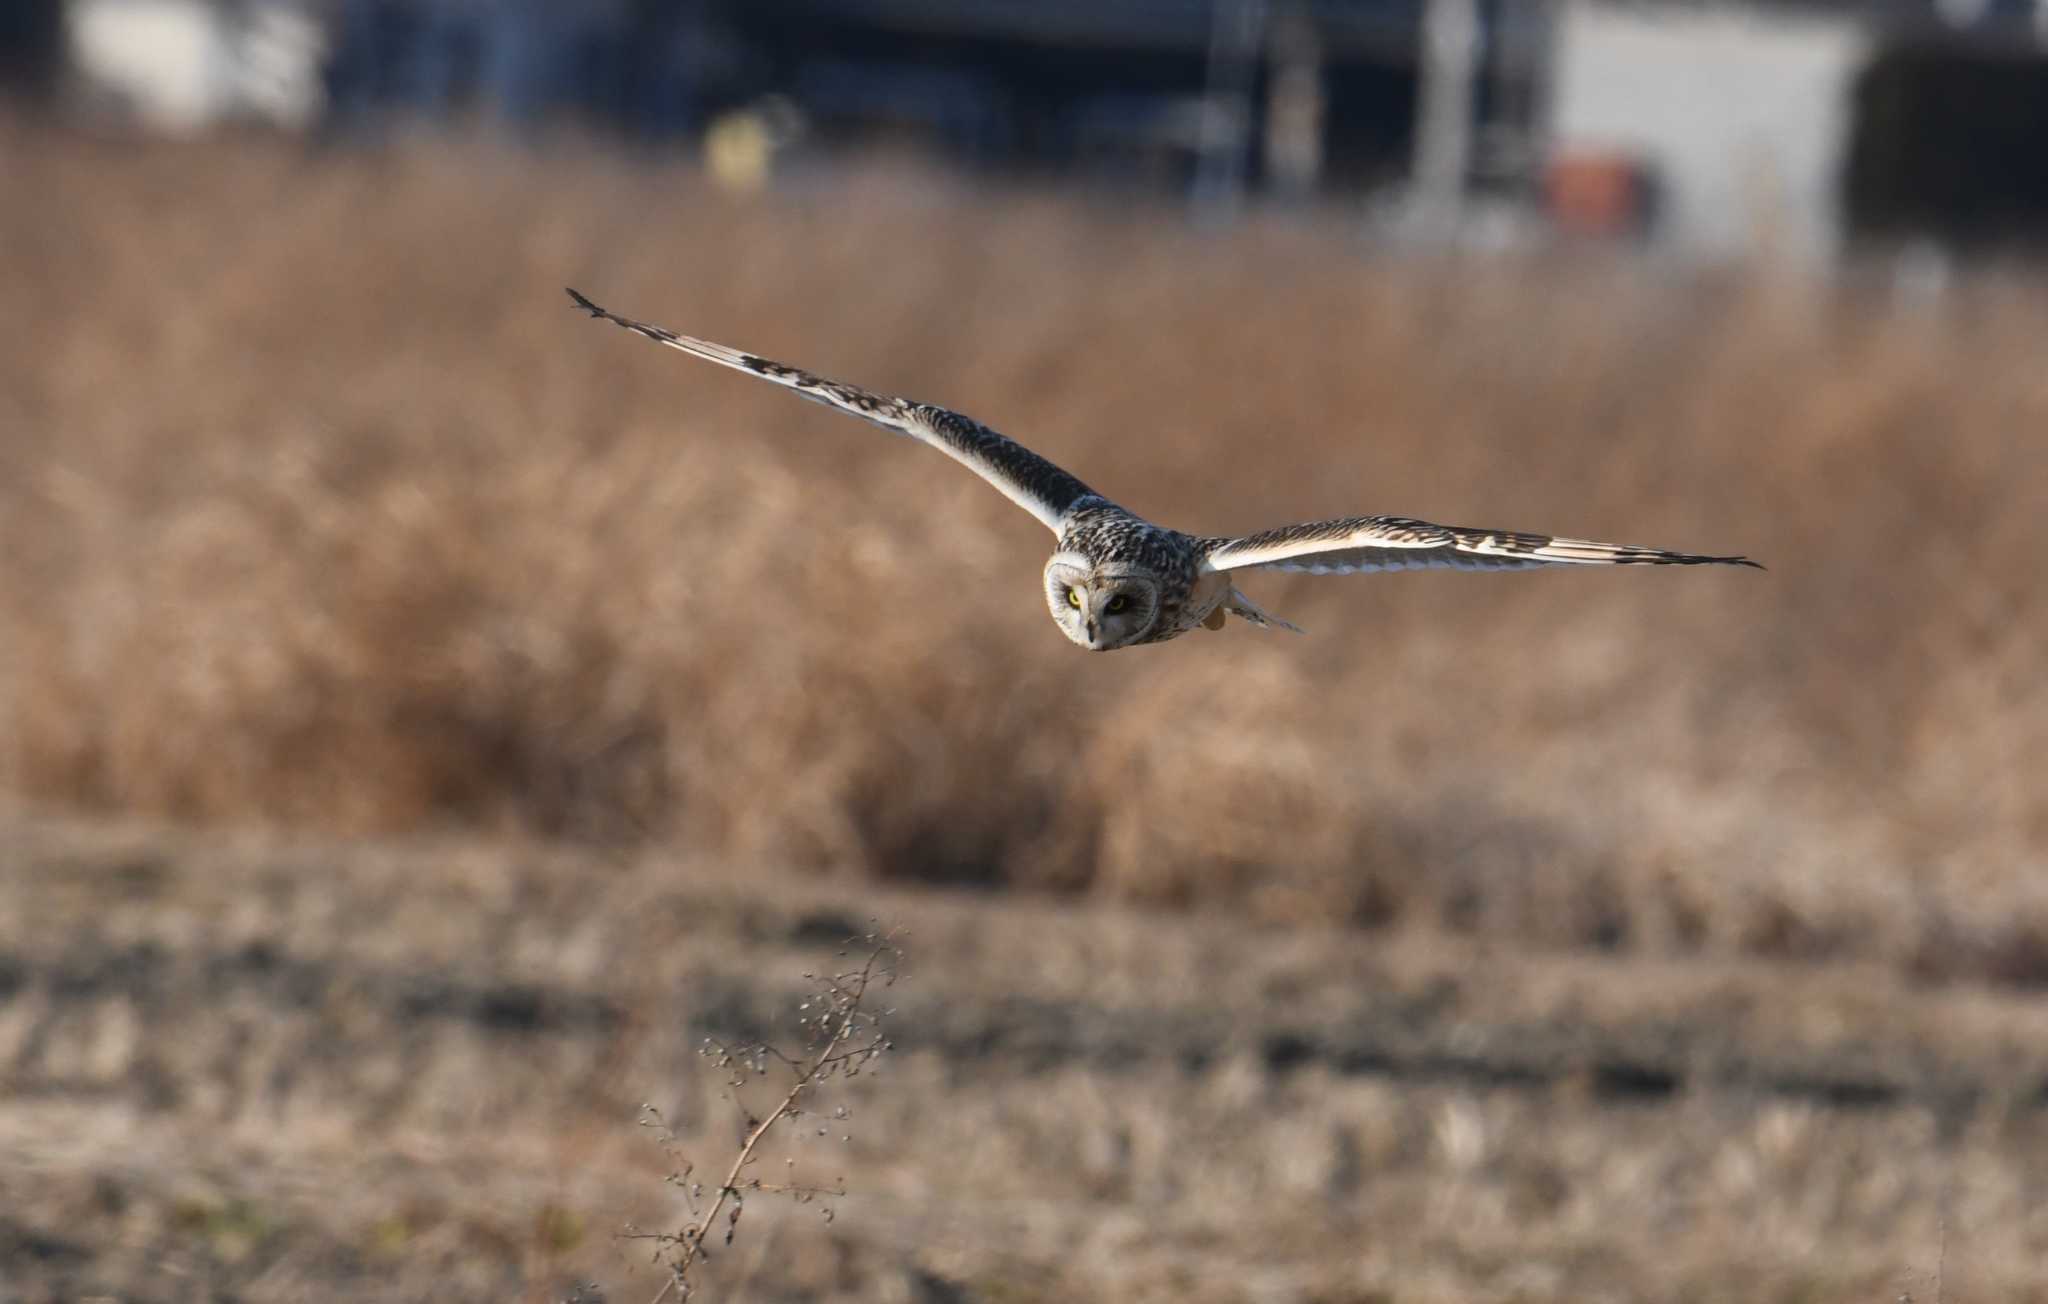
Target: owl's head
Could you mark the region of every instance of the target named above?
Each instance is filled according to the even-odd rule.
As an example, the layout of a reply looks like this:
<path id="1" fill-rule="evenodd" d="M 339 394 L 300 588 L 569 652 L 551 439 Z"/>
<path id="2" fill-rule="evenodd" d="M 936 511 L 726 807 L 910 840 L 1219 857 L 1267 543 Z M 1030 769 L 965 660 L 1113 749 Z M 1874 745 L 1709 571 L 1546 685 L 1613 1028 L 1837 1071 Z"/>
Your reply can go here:
<path id="1" fill-rule="evenodd" d="M 1155 576 L 1124 565 L 1097 566 L 1081 553 L 1062 552 L 1055 554 L 1044 569 L 1045 595 L 1054 620 L 1073 643 L 1093 651 L 1107 651 L 1142 641 L 1152 632 L 1160 613 L 1160 591 Z"/>

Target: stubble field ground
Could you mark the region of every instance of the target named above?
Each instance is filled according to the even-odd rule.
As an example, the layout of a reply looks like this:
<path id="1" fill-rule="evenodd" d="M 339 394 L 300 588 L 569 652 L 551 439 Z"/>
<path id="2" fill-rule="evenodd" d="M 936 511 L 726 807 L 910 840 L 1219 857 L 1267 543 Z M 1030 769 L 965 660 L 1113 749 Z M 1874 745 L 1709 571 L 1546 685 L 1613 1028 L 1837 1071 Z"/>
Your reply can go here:
<path id="1" fill-rule="evenodd" d="M 1411 1300 L 1896 1298 L 2040 1298 L 2048 1153 L 2046 684 L 2043 287 L 2025 268 L 1980 271 L 1934 301 L 1901 301 L 1877 275 L 1837 283 L 1555 255 L 1395 260 L 1323 217 L 1262 217 L 1219 235 L 1155 211 L 873 170 L 735 199 L 680 171 L 586 150 L 317 153 L 260 141 L 146 148 L 8 128 L 0 223 L 0 781 L 8 813 L 0 846 L 0 1283 L 16 1298 L 554 1298 L 587 1281 L 622 1299 L 658 1283 L 616 1228 L 677 1215 L 636 1107 L 656 1101 L 707 1161 L 737 1125 L 692 1049 L 701 1036 L 785 1025 L 809 969 L 870 917 L 909 928 L 894 1063 L 851 1095 L 851 1126 L 792 1156 L 849 1183 L 835 1219 L 757 1204 L 715 1279 L 749 1297 Z M 1135 509 L 1207 533 L 1369 510 L 1759 556 L 1771 571 L 1259 579 L 1253 595 L 1312 635 L 1228 633 L 1098 658 L 1063 643 L 1036 597 L 1042 530 L 938 457 L 575 317 L 564 282 L 626 312 L 970 413 L 1030 442 Z"/>

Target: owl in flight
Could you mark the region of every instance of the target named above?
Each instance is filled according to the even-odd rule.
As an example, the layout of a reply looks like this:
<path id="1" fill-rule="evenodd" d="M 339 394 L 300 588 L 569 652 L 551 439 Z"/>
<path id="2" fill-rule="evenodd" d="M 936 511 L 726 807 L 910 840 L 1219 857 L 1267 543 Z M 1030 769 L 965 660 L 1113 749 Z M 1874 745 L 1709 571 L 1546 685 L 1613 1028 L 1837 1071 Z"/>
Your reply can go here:
<path id="1" fill-rule="evenodd" d="M 1058 545 L 1043 571 L 1044 596 L 1055 623 L 1071 641 L 1094 652 L 1161 642 L 1200 627 L 1219 631 L 1230 614 L 1262 627 L 1298 628 L 1262 610 L 1234 586 L 1237 573 L 1257 568 L 1327 574 L 1430 568 L 1509 570 L 1556 565 L 1736 565 L 1761 567 L 1744 557 L 1701 555 L 1519 532 L 1443 526 L 1403 517 L 1361 516 L 1289 525 L 1239 537 L 1194 536 L 1148 522 L 1105 498 L 1064 470 L 997 432 L 946 408 L 873 393 L 744 352 L 615 315 L 571 288 L 568 293 L 580 309 L 666 346 L 771 381 L 804 396 L 929 445 L 969 468 L 1055 533 Z"/>

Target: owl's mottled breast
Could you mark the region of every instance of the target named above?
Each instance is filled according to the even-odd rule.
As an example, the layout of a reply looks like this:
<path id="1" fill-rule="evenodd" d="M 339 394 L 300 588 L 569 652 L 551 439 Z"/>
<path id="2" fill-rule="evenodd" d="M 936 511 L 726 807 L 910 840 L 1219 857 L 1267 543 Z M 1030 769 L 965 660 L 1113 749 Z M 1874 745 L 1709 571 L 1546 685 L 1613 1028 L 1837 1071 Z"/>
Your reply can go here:
<path id="1" fill-rule="evenodd" d="M 1070 516 L 1060 537 L 1060 550 L 1079 552 L 1097 566 L 1126 565 L 1155 577 L 1160 586 L 1160 610 L 1151 630 L 1141 642 L 1159 642 L 1191 629 L 1197 621 L 1183 618 L 1200 569 L 1201 554 L 1194 538 L 1146 521 L 1105 501 L 1100 507 L 1079 506 Z"/>

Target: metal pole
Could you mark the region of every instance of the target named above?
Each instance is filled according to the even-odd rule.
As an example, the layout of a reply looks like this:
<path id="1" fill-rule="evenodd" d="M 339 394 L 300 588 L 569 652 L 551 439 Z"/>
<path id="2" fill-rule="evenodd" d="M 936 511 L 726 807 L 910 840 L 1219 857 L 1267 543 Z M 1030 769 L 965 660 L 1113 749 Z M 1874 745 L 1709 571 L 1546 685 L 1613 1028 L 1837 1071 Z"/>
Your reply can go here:
<path id="1" fill-rule="evenodd" d="M 1245 187 L 1252 114 L 1252 89 L 1265 15 L 1265 0 L 1212 0 L 1212 26 L 1193 201 L 1204 216 L 1226 218 L 1237 210 Z"/>
<path id="2" fill-rule="evenodd" d="M 1477 0 L 1426 0 L 1420 44 L 1418 103 L 1413 176 L 1416 215 L 1432 235 L 1449 235 L 1460 217 L 1471 151 L 1476 66 L 1480 40 Z"/>

